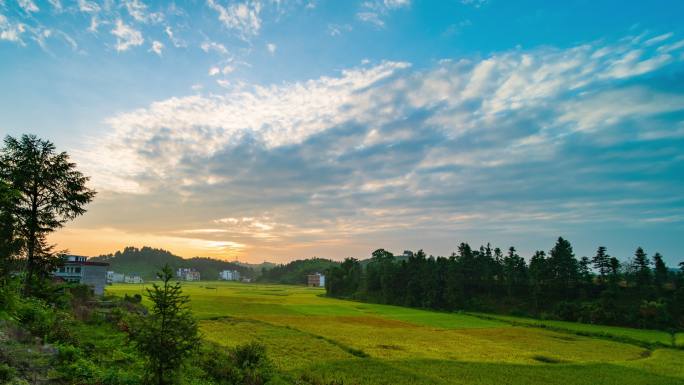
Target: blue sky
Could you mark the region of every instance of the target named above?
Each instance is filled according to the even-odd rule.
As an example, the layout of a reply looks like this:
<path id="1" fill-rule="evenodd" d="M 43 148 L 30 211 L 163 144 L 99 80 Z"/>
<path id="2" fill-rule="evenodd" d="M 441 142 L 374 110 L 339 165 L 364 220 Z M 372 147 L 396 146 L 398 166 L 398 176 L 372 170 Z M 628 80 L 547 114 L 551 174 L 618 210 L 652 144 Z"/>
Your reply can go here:
<path id="1" fill-rule="evenodd" d="M 0 133 L 15 135 L 30 132 L 49 139 L 72 154 L 99 193 L 88 214 L 55 235 L 54 241 L 78 254 L 100 254 L 131 244 L 164 247 L 185 256 L 203 255 L 259 261 L 317 256 L 362 258 L 379 246 L 396 251 L 421 248 L 434 255 L 449 255 L 461 241 L 517 247 L 527 257 L 536 249 L 549 249 L 559 234 L 572 240 L 578 255 L 591 255 L 599 244 L 626 260 L 640 244 L 650 253 L 660 251 L 671 265 L 684 259 L 684 60 L 684 4 L 680 1 L 626 2 L 617 1 L 385 0 L 346 1 L 206 0 L 180 2 L 65 0 L 0 0 Z"/>

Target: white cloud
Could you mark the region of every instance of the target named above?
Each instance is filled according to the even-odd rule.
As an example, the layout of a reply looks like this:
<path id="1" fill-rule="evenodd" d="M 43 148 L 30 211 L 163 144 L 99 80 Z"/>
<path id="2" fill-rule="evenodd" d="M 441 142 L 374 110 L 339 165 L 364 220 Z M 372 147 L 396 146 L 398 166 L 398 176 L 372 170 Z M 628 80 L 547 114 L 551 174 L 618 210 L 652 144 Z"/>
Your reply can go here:
<path id="1" fill-rule="evenodd" d="M 267 50 L 270 54 L 274 54 L 277 48 L 277 46 L 276 45 L 272 43 L 268 43 L 266 46 Z"/>
<path id="2" fill-rule="evenodd" d="M 390 12 L 402 8 L 410 7 L 411 3 L 409 0 L 369 0 L 362 3 L 361 6 L 362 10 L 356 13 L 356 17 L 360 20 L 374 25 L 380 28 L 384 27 L 385 23 L 383 17 L 387 16 Z"/>
<path id="3" fill-rule="evenodd" d="M 58 13 L 63 11 L 63 6 L 60 0 L 48 0 L 48 1 L 54 9 Z"/>
<path id="4" fill-rule="evenodd" d="M 150 50 L 160 56 L 162 55 L 162 51 L 164 47 L 163 43 L 160 42 L 155 40 L 155 41 L 152 42 L 152 45 Z"/>
<path id="5" fill-rule="evenodd" d="M 121 19 L 117 19 L 115 26 L 115 28 L 110 32 L 117 37 L 117 42 L 116 47 L 117 51 L 125 51 L 132 47 L 143 45 L 144 39 L 141 32 L 128 25 L 124 24 Z"/>
<path id="6" fill-rule="evenodd" d="M 341 24 L 343 25 L 335 24 L 328 24 L 328 34 L 331 36 L 338 36 L 342 34 L 344 32 L 349 32 L 352 30 L 352 26 L 348 24 Z"/>
<path id="7" fill-rule="evenodd" d="M 219 13 L 219 19 L 226 27 L 237 31 L 240 36 L 245 40 L 257 35 L 261 27 L 261 20 L 260 15 L 262 6 L 260 1 L 249 0 L 244 2 L 233 3 L 223 7 L 214 0 L 207 0 L 208 6 Z"/>
<path id="8" fill-rule="evenodd" d="M 214 42 L 212 41 L 206 41 L 201 44 L 200 48 L 206 53 L 213 52 L 219 53 L 221 55 L 227 55 L 229 51 L 228 50 L 223 44 Z"/>
<path id="9" fill-rule="evenodd" d="M 174 47 L 178 48 L 185 47 L 186 43 L 182 40 L 177 37 L 170 26 L 166 26 L 165 28 L 165 32 L 171 42 L 173 43 Z"/>
<path id="10" fill-rule="evenodd" d="M 154 189 L 154 181 L 168 181 L 171 186 L 209 186 L 207 174 L 200 172 L 182 176 L 192 183 L 177 182 L 179 167 L 188 159 L 210 159 L 218 154 L 230 153 L 245 143 L 256 143 L 266 153 L 302 146 L 312 138 L 332 134 L 343 128 L 356 127 L 354 133 L 335 137 L 334 146 L 318 145 L 322 159 L 354 158 L 353 154 L 366 148 L 417 141 L 426 131 L 444 138 L 453 148 L 437 145 L 423 153 L 408 151 L 418 157 L 414 166 L 405 169 L 406 175 L 392 175 L 392 183 L 402 183 L 410 194 L 429 194 L 430 181 L 420 180 L 425 170 L 452 167 L 485 167 L 493 169 L 520 162 L 553 160 L 568 135 L 591 135 L 592 140 L 602 141 L 617 133 L 609 128 L 634 119 L 644 119 L 684 108 L 684 99 L 645 88 L 623 88 L 618 92 L 607 92 L 606 81 L 619 81 L 625 73 L 637 74 L 660 67 L 642 64 L 651 58 L 646 52 L 637 59 L 629 59 L 630 52 L 641 47 L 587 44 L 565 49 L 542 48 L 528 51 L 517 50 L 499 53 L 479 61 L 462 60 L 442 61 L 432 69 L 411 72 L 407 63 L 386 62 L 370 67 L 345 70 L 338 76 L 272 86 L 248 85 L 217 79 L 217 84 L 227 89 L 225 94 L 195 95 L 159 101 L 146 108 L 115 116 L 106 121 L 112 128 L 111 135 L 91 147 L 99 149 L 95 155 L 101 162 L 86 162 L 95 182 L 112 189 L 111 184 L 99 182 L 101 176 L 129 181 L 123 186 L 143 192 Z M 377 192 L 386 180 L 366 175 L 377 171 L 372 168 L 357 168 L 358 188 Z M 446 186 L 457 181 L 452 173 L 430 174 Z M 313 190 L 311 200 L 323 199 L 329 192 Z M 625 72 L 616 74 L 611 63 L 624 62 Z M 337 186 L 336 190 L 354 192 L 357 186 Z M 210 73 L 216 75 L 226 72 L 215 66 Z M 471 141 L 478 138 L 473 148 L 459 143 Z M 649 125 L 639 125 L 639 131 L 649 131 Z M 100 152 L 117 155 L 108 160 Z M 311 150 L 303 147 L 300 154 L 309 154 Z M 359 167 L 351 159 L 348 168 Z M 326 162 L 315 157 L 314 164 Z M 650 52 L 657 55 L 657 45 Z M 397 160 L 387 159 L 387 165 Z"/>
<path id="11" fill-rule="evenodd" d="M 213 76 L 217 75 L 221 72 L 220 68 L 216 67 L 211 67 L 208 72 L 209 76 Z"/>
<path id="12" fill-rule="evenodd" d="M 96 3 L 92 1 L 86 0 L 78 0 L 78 6 L 80 11 L 86 13 L 98 13 L 100 10 L 100 6 Z"/>
<path id="13" fill-rule="evenodd" d="M 18 4 L 25 12 L 30 13 L 34 13 L 39 11 L 39 9 L 37 5 L 31 0 L 17 0 Z"/>
<path id="14" fill-rule="evenodd" d="M 153 13 L 148 12 L 148 8 L 146 4 L 139 0 L 125 0 L 124 5 L 129 15 L 139 22 L 146 23 L 150 22 L 155 23 L 159 23 L 163 21 L 164 17 L 162 13 L 155 12 Z"/>
<path id="15" fill-rule="evenodd" d="M 0 14 L 0 40 L 4 40 L 18 43 L 23 44 L 21 37 L 21 35 L 25 32 L 26 28 L 24 24 L 20 23 L 12 23 L 8 20 L 6 16 Z"/>
<path id="16" fill-rule="evenodd" d="M 376 12 L 360 12 L 356 15 L 359 20 L 360 20 L 364 22 L 370 23 L 378 27 L 384 27 L 385 23 L 384 22 Z"/>

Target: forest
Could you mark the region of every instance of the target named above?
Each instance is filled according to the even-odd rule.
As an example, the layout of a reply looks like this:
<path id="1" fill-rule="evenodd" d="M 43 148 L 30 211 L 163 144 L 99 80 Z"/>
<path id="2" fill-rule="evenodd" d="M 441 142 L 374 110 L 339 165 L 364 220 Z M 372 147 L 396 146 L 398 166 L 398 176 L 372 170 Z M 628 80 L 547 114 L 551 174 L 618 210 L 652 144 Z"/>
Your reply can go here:
<path id="1" fill-rule="evenodd" d="M 353 258 L 346 259 L 342 264 L 327 271 L 326 290 L 330 297 L 350 298 L 369 302 L 448 311 L 463 310 L 482 311 L 588 323 L 659 329 L 673 332 L 684 328 L 684 261 L 678 265 L 678 270 L 669 268 L 660 254 L 655 252 L 651 257 L 639 246 L 630 261 L 623 261 L 609 255 L 606 247 L 600 246 L 593 257 L 576 258 L 571 243 L 560 236 L 550 252 L 536 251 L 527 262 L 512 246 L 505 252 L 488 244 L 474 250 L 468 243 L 460 243 L 458 251 L 447 257 L 429 257 L 421 250 L 399 261 L 391 252 L 381 249 L 374 251 L 371 260 L 364 264 Z"/>

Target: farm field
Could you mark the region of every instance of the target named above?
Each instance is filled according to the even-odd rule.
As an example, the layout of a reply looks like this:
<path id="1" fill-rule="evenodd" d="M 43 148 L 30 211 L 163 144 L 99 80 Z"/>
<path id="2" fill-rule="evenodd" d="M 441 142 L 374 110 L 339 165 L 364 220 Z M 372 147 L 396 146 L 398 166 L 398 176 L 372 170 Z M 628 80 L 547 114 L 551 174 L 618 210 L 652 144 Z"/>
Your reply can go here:
<path id="1" fill-rule="evenodd" d="M 199 321 L 204 338 L 227 346 L 257 340 L 267 345 L 271 357 L 280 369 L 305 383 L 386 384 L 658 384 L 668 385 L 684 384 L 684 351 L 660 348 L 652 350 L 636 345 L 530 327 L 512 326 L 509 319 L 495 320 L 465 314 L 443 313 L 391 306 L 360 303 L 323 297 L 323 289 L 278 285 L 247 284 L 223 282 L 184 283 L 184 291 L 190 295 L 192 308 Z M 630 338 L 650 342 L 670 341 L 666 333 L 620 328 L 605 328 L 606 333 L 627 332 Z M 107 288 L 107 293 L 118 295 L 142 293 L 145 285 L 118 284 Z M 564 329 L 575 327 L 599 333 L 604 327 L 564 323 Z"/>

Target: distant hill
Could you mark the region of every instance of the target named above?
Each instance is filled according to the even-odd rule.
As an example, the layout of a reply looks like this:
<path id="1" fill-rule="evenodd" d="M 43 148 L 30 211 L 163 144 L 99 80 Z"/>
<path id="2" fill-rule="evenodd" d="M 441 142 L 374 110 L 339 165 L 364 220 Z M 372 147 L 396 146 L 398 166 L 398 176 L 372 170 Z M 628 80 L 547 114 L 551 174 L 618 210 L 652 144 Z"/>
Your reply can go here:
<path id="1" fill-rule="evenodd" d="M 205 257 L 196 257 L 189 259 L 185 259 L 175 255 L 166 250 L 153 248 L 145 246 L 141 248 L 131 247 L 127 247 L 112 254 L 103 255 L 91 258 L 91 261 L 105 262 L 110 264 L 110 270 L 126 274 L 139 274 L 143 279 L 150 280 L 155 278 L 157 273 L 161 267 L 167 264 L 175 270 L 178 268 L 193 268 L 200 272 L 202 280 L 217 280 L 219 271 L 224 270 L 237 270 L 245 277 L 252 277 L 256 275 L 253 269 L 240 263 L 224 261 Z"/>
<path id="2" fill-rule="evenodd" d="M 332 260 L 319 258 L 313 258 L 311 259 L 299 260 L 293 261 L 287 264 L 277 265 L 268 269 L 262 270 L 261 275 L 257 278 L 261 282 L 266 282 L 288 284 L 306 284 L 307 280 L 306 275 L 318 272 L 323 273 L 331 267 L 337 266 L 341 263 Z"/>

